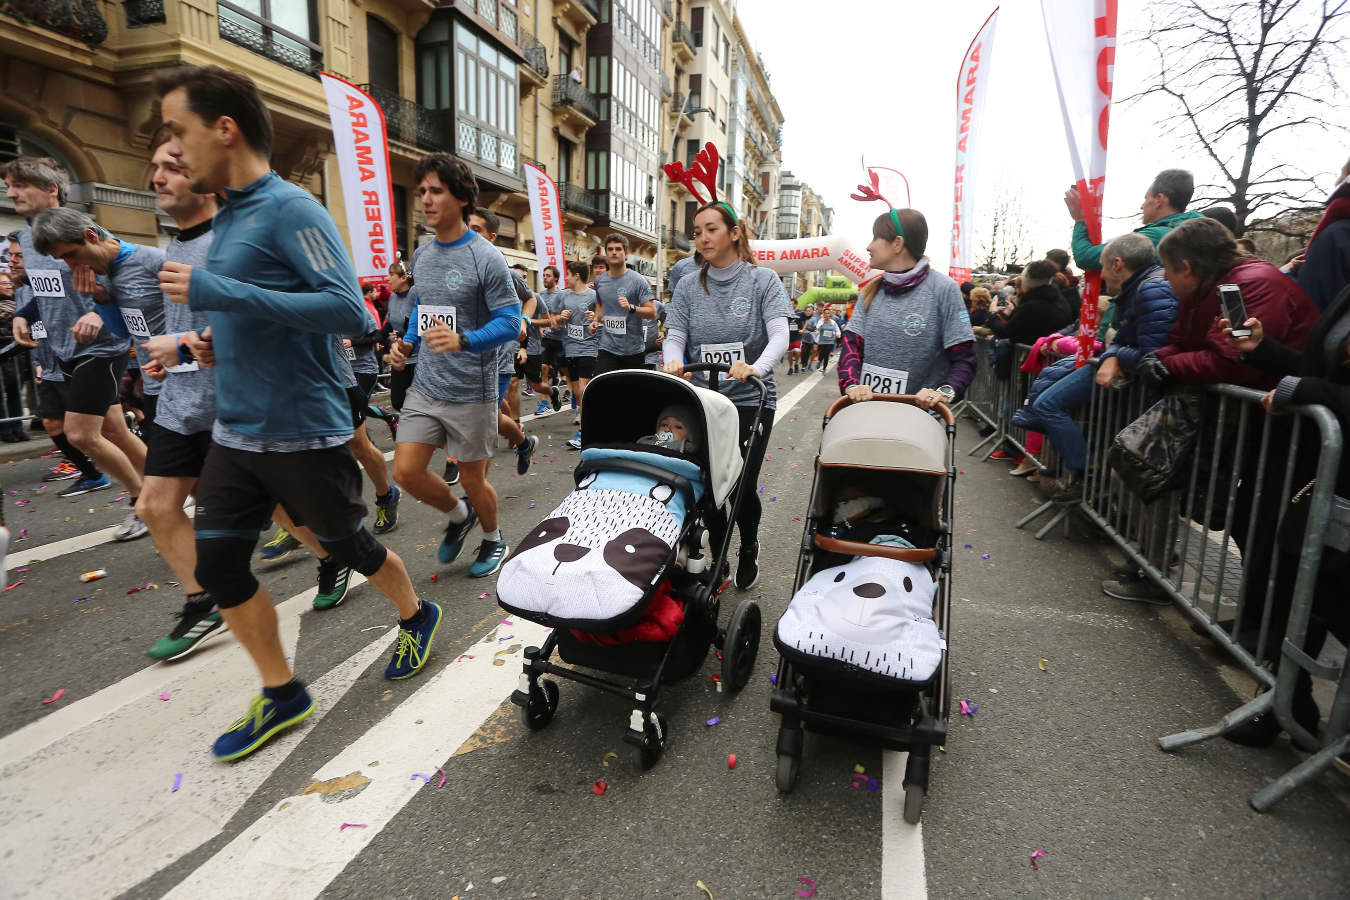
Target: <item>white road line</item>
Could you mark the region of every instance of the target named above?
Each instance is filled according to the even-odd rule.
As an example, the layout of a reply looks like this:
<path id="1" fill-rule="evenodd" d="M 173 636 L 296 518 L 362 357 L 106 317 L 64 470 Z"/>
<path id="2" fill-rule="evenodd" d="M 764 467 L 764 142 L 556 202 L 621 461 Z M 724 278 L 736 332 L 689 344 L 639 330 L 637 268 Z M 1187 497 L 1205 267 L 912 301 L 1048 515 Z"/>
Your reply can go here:
<path id="1" fill-rule="evenodd" d="M 903 820 L 903 780 L 908 754 L 903 752 L 883 751 L 882 806 L 882 900 L 927 900 L 926 877 L 921 824 L 911 825 Z"/>
<path id="2" fill-rule="evenodd" d="M 512 626 L 499 626 L 316 772 L 315 782 L 357 774 L 370 781 L 359 791 L 339 801 L 311 793 L 287 798 L 252 824 L 165 896 L 169 898 L 236 898 L 243 884 L 253 896 L 298 899 L 318 896 L 419 791 L 438 791 L 439 776 L 435 772 L 493 713 L 521 676 L 521 647 L 542 642 L 548 630 L 519 619 Z M 498 644 L 499 631 L 515 635 L 508 643 Z M 431 775 L 431 783 L 411 778 L 418 772 Z M 494 658 L 499 649 L 516 648 L 514 652 Z M 343 822 L 367 827 L 341 829 Z M 504 665 L 492 664 L 504 657 Z"/>

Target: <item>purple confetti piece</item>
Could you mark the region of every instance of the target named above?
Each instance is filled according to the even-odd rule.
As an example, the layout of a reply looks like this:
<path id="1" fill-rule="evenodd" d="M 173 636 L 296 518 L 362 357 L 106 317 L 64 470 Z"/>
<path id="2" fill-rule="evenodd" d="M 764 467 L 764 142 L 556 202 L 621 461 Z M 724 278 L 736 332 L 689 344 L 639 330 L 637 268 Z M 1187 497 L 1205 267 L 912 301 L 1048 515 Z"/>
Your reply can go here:
<path id="1" fill-rule="evenodd" d="M 986 560 L 990 559 L 990 554 L 988 553 L 984 553 L 986 554 L 982 554 L 982 559 Z"/>
<path id="2" fill-rule="evenodd" d="M 876 792 L 878 789 L 878 782 L 876 778 L 868 778 L 866 786 L 868 791 L 872 792 Z"/>
<path id="3" fill-rule="evenodd" d="M 531 509 L 536 508 L 536 504 L 534 503 L 530 503 L 528 508 Z"/>
<path id="4" fill-rule="evenodd" d="M 776 495 L 775 497 L 771 497 L 769 498 L 769 502 L 776 502 Z"/>
<path id="5" fill-rule="evenodd" d="M 430 779 L 429 775 L 422 773 L 414 773 L 410 776 L 410 780 L 415 780 L 419 778 L 425 782 L 429 783 Z"/>
<path id="6" fill-rule="evenodd" d="M 344 831 L 348 828 L 367 828 L 368 824 L 354 823 L 347 823 L 345 822 L 340 825 L 340 831 Z"/>
<path id="7" fill-rule="evenodd" d="M 720 721 L 720 716 L 715 716 L 705 721 L 707 726 L 713 726 L 717 725 Z"/>
<path id="8" fill-rule="evenodd" d="M 175 774 L 173 785 L 170 792 L 176 792 L 180 789 L 183 778 L 182 772 Z"/>
<path id="9" fill-rule="evenodd" d="M 777 683 L 777 677 L 776 673 L 770 675 L 771 684 L 776 685 Z"/>
<path id="10" fill-rule="evenodd" d="M 505 637 L 498 639 L 498 644 L 514 638 L 514 633 Z"/>
<path id="11" fill-rule="evenodd" d="M 974 547 L 970 544 L 965 544 L 965 549 L 970 550 Z"/>

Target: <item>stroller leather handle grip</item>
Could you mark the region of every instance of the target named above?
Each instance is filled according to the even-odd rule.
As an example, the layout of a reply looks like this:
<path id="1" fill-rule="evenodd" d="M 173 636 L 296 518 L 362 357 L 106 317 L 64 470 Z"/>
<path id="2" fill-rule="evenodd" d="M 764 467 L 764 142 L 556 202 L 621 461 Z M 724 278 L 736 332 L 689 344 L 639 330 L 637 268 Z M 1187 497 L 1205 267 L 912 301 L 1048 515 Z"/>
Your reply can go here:
<path id="1" fill-rule="evenodd" d="M 874 401 L 896 402 L 917 405 L 917 395 L 907 394 L 903 395 L 889 394 L 874 394 L 869 402 Z M 825 414 L 827 418 L 831 418 L 840 410 L 849 405 L 853 405 L 855 401 L 846 396 L 841 396 L 838 400 L 834 401 Z M 947 404 L 940 402 L 932 409 L 938 412 L 947 424 L 955 424 L 955 418 Z"/>
<path id="2" fill-rule="evenodd" d="M 866 543 L 837 539 L 818 534 L 814 536 L 814 544 L 823 551 L 845 555 L 858 555 L 885 558 L 919 564 L 931 562 L 936 558 L 937 552 L 935 548 L 921 548 L 909 549 L 892 546 Z"/>
<path id="3" fill-rule="evenodd" d="M 703 372 L 714 373 L 720 376 L 729 373 L 731 367 L 718 363 L 701 363 L 685 363 L 683 370 L 685 374 L 693 372 Z M 768 387 L 758 375 L 751 375 L 745 381 L 760 392 L 761 404 L 767 400 Z"/>

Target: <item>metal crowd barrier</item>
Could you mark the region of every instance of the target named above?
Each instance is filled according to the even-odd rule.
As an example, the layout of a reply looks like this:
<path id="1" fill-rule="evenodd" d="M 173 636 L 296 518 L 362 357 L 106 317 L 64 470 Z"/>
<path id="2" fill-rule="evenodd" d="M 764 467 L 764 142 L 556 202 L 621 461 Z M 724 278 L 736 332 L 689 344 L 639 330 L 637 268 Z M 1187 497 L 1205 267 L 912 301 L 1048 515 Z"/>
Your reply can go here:
<path id="1" fill-rule="evenodd" d="M 1087 441 L 1088 459 L 1081 499 L 1073 503 L 1045 503 L 1017 524 L 1020 528 L 1053 508 L 1057 515 L 1036 536 L 1041 538 L 1071 514 L 1079 514 L 1109 536 L 1136 566 L 1244 670 L 1269 690 L 1210 725 L 1159 739 L 1162 750 L 1171 751 L 1222 735 L 1260 713 L 1271 712 L 1297 743 L 1321 748 L 1312 757 L 1250 798 L 1260 812 L 1328 768 L 1350 747 L 1350 666 L 1319 662 L 1307 647 L 1324 545 L 1350 539 L 1346 501 L 1334 495 L 1343 444 L 1339 420 L 1324 406 L 1291 408 L 1287 417 L 1268 417 L 1260 405 L 1262 392 L 1223 384 L 1191 386 L 1201 394 L 1200 437 L 1187 463 L 1184 483 L 1146 505 L 1107 466 L 1107 454 L 1117 433 L 1160 399 L 1161 393 L 1132 380 L 1120 387 L 1093 387 L 1088 405 L 1078 411 L 1077 421 Z M 1009 422 L 1034 378 L 1019 369 L 1030 348 L 1016 347 L 1010 377 L 998 379 L 983 339 L 977 347 L 977 373 L 961 409 L 990 431 L 970 453 L 1007 446 L 1026 453 L 1026 433 Z M 1292 719 L 1294 687 L 1300 672 L 1337 683 L 1335 698 L 1316 735 Z M 1300 554 L 1281 553 L 1276 538 L 1289 499 L 1301 492 L 1310 514 Z M 1309 443 L 1318 448 L 1315 481 L 1295 484 L 1295 460 Z M 1048 439 L 1034 461 L 1054 470 L 1060 463 Z"/>
<path id="2" fill-rule="evenodd" d="M 32 369 L 28 351 L 16 345 L 10 345 L 0 349 L 0 429 L 24 429 L 34 414 L 35 398 L 31 391 Z"/>

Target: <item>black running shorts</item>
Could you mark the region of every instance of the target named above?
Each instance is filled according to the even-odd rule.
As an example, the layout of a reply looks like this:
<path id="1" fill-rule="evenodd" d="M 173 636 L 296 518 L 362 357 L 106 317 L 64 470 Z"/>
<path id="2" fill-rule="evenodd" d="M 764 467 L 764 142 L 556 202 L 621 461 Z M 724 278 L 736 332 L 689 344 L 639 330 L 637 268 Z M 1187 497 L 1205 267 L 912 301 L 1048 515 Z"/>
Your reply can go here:
<path id="1" fill-rule="evenodd" d="M 66 381 L 52 381 L 44 380 L 36 385 L 37 408 L 36 412 L 39 418 L 46 420 L 63 420 L 67 407 L 67 400 L 68 390 Z"/>
<path id="2" fill-rule="evenodd" d="M 61 367 L 66 377 L 67 391 L 67 411 L 104 417 L 109 409 L 119 403 L 121 379 L 128 362 L 128 355 L 105 357 L 80 357 L 68 362 L 62 360 Z"/>
<path id="3" fill-rule="evenodd" d="M 255 540 L 271 519 L 275 506 L 280 503 L 295 524 L 309 527 L 320 539 L 334 541 L 350 536 L 359 529 L 366 514 L 360 468 L 347 446 L 285 453 L 260 453 L 234 449 L 211 443 L 195 494 L 197 501 L 194 525 L 198 540 L 217 537 Z"/>
<path id="4" fill-rule="evenodd" d="M 515 364 L 515 377 L 536 385 L 542 380 L 542 369 L 543 359 L 542 355 L 530 355 L 522 365 L 518 360 Z"/>
<path id="5" fill-rule="evenodd" d="M 211 443 L 211 429 L 185 435 L 161 426 L 155 426 L 148 435 L 145 469 L 145 476 L 185 478 L 198 478 L 202 472 Z"/>
<path id="6" fill-rule="evenodd" d="M 569 378 L 577 380 L 594 378 L 596 371 L 596 357 L 585 356 L 581 357 L 570 357 L 567 362 Z"/>

